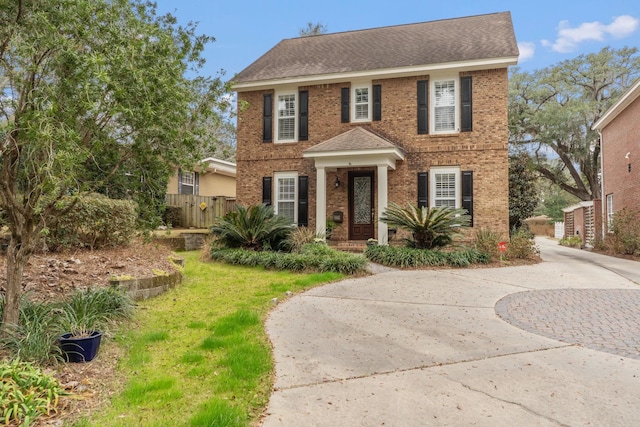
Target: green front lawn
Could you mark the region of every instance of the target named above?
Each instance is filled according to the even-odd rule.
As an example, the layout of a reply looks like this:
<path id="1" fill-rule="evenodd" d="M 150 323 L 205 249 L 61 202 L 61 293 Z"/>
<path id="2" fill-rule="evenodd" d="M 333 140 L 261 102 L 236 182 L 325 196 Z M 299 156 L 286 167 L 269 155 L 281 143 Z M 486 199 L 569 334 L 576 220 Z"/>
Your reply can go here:
<path id="1" fill-rule="evenodd" d="M 126 349 L 126 356 L 119 366 L 123 377 L 127 378 L 123 391 L 112 399 L 111 405 L 101 413 L 92 414 L 91 420 L 83 420 L 76 425 L 115 426 L 223 426 L 247 426 L 253 424 L 267 403 L 273 380 L 273 364 L 268 340 L 263 326 L 273 298 L 285 299 L 285 291 L 298 292 L 319 284 L 337 280 L 344 276 L 336 273 L 303 274 L 200 262 L 198 252 L 188 252 L 183 254 L 186 259 L 184 282 L 175 289 L 159 297 L 140 303 L 135 320 L 120 342 Z"/>

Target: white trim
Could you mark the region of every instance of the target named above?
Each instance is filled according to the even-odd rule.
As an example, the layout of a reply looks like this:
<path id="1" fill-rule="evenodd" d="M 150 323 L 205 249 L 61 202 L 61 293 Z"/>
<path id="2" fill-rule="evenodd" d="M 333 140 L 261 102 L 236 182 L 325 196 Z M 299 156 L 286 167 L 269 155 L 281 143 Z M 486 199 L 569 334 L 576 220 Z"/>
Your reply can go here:
<path id="1" fill-rule="evenodd" d="M 616 103 L 607 110 L 604 114 L 592 127 L 593 130 L 602 130 L 633 102 L 640 96 L 640 79 L 638 79 L 634 85 L 626 91 Z"/>
<path id="2" fill-rule="evenodd" d="M 436 175 L 443 174 L 455 174 L 455 196 L 455 208 L 461 208 L 462 204 L 461 203 L 462 196 L 461 195 L 461 170 L 459 166 L 450 166 L 444 167 L 440 166 L 430 167 L 429 174 L 429 207 L 436 207 Z"/>
<path id="3" fill-rule="evenodd" d="M 350 122 L 354 123 L 365 122 L 370 122 L 372 115 L 372 87 L 371 83 L 357 84 L 352 83 L 351 89 L 350 110 L 351 118 Z M 358 119 L 356 116 L 356 89 L 367 89 L 367 117 Z"/>
<path id="4" fill-rule="evenodd" d="M 614 197 L 614 193 L 610 193 L 606 195 L 606 210 L 607 216 L 606 214 L 607 222 L 607 232 L 612 232 L 613 224 L 613 220 L 615 216 L 614 204 L 615 202 Z"/>
<path id="5" fill-rule="evenodd" d="M 298 101 L 299 103 L 298 94 L 298 90 L 291 89 L 279 91 L 275 93 L 275 123 L 274 130 L 275 134 L 273 139 L 274 143 L 289 143 L 298 141 Z M 294 135 L 292 139 L 279 139 L 280 113 L 280 103 L 279 98 L 283 96 L 289 96 L 293 94 L 294 100 L 294 113 L 293 117 L 294 123 Z"/>
<path id="6" fill-rule="evenodd" d="M 202 173 L 215 173 L 232 177 L 236 177 L 236 164 L 234 163 L 218 159 L 211 157 L 209 157 L 202 160 L 201 163 L 205 166 L 202 169 Z"/>
<path id="7" fill-rule="evenodd" d="M 298 215 L 298 172 L 274 172 L 274 189 L 273 187 L 274 194 L 274 200 L 273 205 L 275 214 L 278 214 L 279 202 L 280 204 L 279 195 L 279 179 L 294 179 L 294 187 L 293 200 L 284 200 L 284 202 L 293 202 L 293 208 L 294 214 L 293 223 L 297 225 Z"/>
<path id="8" fill-rule="evenodd" d="M 388 148 L 380 150 L 364 150 L 317 152 L 303 153 L 303 158 L 311 158 L 315 159 L 315 167 L 331 168 L 344 167 L 358 167 L 384 165 L 391 169 L 396 170 L 396 160 L 404 160 L 405 154 L 398 148 L 396 149 Z"/>
<path id="9" fill-rule="evenodd" d="M 491 58 L 471 61 L 460 61 L 445 63 L 383 69 L 358 71 L 341 73 L 323 74 L 262 80 L 232 84 L 232 90 L 239 92 L 267 89 L 272 89 L 277 86 L 292 85 L 327 84 L 358 80 L 372 80 L 386 78 L 394 78 L 429 74 L 436 71 L 455 71 L 460 72 L 487 69 L 505 68 L 517 64 L 518 56 L 510 57 Z"/>

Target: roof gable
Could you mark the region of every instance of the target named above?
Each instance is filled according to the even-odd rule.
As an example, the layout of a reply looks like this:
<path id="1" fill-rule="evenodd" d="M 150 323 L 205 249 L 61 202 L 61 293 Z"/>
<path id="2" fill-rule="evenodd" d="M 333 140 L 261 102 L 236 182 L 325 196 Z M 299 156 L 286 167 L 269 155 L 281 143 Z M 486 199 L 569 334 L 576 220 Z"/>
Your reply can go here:
<path id="1" fill-rule="evenodd" d="M 283 40 L 237 75 L 233 82 L 240 85 L 273 80 L 291 79 L 299 77 L 416 67 L 433 64 L 440 64 L 503 58 L 517 58 L 518 50 L 510 12 L 492 14 L 338 33 Z"/>

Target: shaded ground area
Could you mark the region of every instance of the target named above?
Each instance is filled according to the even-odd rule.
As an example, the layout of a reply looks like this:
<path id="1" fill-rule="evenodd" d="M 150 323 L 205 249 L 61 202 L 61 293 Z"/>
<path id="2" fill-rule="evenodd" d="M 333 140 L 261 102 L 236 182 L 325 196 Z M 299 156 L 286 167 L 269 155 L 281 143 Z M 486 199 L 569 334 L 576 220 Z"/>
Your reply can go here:
<path id="1" fill-rule="evenodd" d="M 498 316 L 511 324 L 527 331 L 563 342 L 582 345 L 589 348 L 640 360 L 640 290 L 624 289 L 557 289 L 522 292 L 509 295 L 498 301 L 495 308 Z"/>
<path id="2" fill-rule="evenodd" d="M 32 257 L 23 275 L 23 289 L 33 301 L 58 300 L 76 289 L 98 286 L 106 286 L 112 276 L 149 277 L 160 271 L 168 272 L 174 271 L 176 267 L 169 259 L 171 252 L 167 247 L 153 242 L 147 243 L 137 241 L 128 246 L 90 251 L 86 250 L 68 251 L 61 253 L 40 253 Z M 63 424 L 62 418 L 77 417 L 103 405 L 106 400 L 119 391 L 123 383 L 122 379 L 117 378 L 116 366 L 122 356 L 121 349 L 107 342 L 110 337 L 106 337 L 107 345 L 102 345 L 96 359 L 89 363 L 77 363 L 61 364 L 49 369 L 59 380 L 66 389 L 73 393 L 74 398 L 62 398 L 59 409 L 60 414 L 49 419 L 39 419 L 35 425 L 44 426 L 58 426 Z M 0 252 L 0 292 L 4 292 L 6 281 L 6 260 L 4 254 Z"/>
<path id="3" fill-rule="evenodd" d="M 148 277 L 159 271 L 170 272 L 175 270 L 173 263 L 169 260 L 170 250 L 165 246 L 152 242 L 146 244 L 141 241 L 137 241 L 125 247 L 103 249 L 91 251 L 87 250 L 66 251 L 59 253 L 39 253 L 32 256 L 23 274 L 23 291 L 28 294 L 31 299 L 40 301 L 58 299 L 74 290 L 94 286 L 106 286 L 110 278 L 116 276 Z M 6 258 L 4 253 L 0 253 L 0 292 L 4 292 L 6 284 Z"/>

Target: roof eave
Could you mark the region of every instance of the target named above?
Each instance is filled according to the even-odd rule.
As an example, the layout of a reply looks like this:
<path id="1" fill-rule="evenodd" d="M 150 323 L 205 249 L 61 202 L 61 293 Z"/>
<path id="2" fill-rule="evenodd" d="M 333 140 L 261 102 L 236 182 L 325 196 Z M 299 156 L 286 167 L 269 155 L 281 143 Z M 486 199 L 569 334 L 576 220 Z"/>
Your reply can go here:
<path id="1" fill-rule="evenodd" d="M 406 153 L 402 148 L 398 147 L 387 147 L 389 148 L 370 149 L 348 150 L 350 149 L 340 150 L 314 151 L 307 151 L 303 152 L 303 158 L 344 157 L 350 157 L 368 155 L 389 155 L 393 157 L 397 160 L 404 160 Z"/>
<path id="2" fill-rule="evenodd" d="M 512 56 L 496 58 L 490 58 L 468 61 L 463 61 L 383 69 L 313 75 L 252 81 L 236 83 L 232 83 L 232 90 L 239 92 L 269 89 L 279 86 L 285 86 L 335 83 L 366 78 L 372 79 L 406 77 L 450 70 L 463 71 L 471 71 L 484 69 L 503 68 L 517 64 L 518 56 Z"/>
<path id="3" fill-rule="evenodd" d="M 628 89 L 616 103 L 609 108 L 605 113 L 592 127 L 593 130 L 601 131 L 635 100 L 640 96 L 640 79 L 638 79 L 633 86 Z"/>

